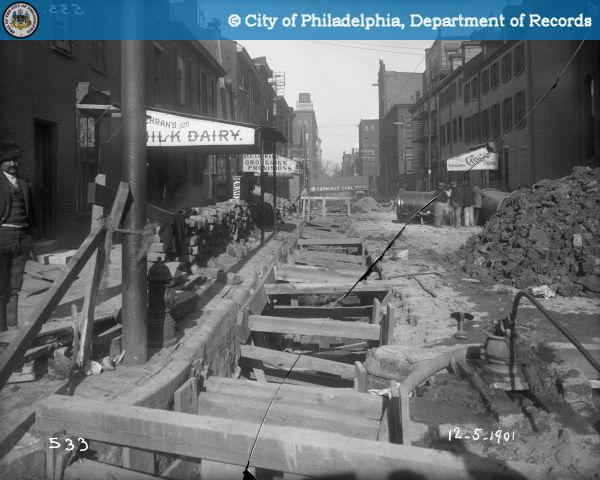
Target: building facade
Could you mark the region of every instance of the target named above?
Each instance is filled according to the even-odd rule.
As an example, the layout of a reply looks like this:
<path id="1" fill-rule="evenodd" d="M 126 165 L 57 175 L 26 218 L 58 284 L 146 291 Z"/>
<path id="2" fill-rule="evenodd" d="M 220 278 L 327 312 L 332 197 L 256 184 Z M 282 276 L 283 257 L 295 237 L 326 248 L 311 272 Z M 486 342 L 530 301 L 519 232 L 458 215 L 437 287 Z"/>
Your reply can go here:
<path id="1" fill-rule="evenodd" d="M 380 136 L 379 129 L 379 119 L 361 119 L 358 126 L 359 140 L 359 157 L 357 169 L 357 173 L 365 177 L 369 186 L 369 190 L 372 195 L 377 195 L 377 180 L 379 176 L 379 140 Z"/>
<path id="2" fill-rule="evenodd" d="M 564 66 L 568 64 L 580 42 L 572 41 L 513 41 L 509 42 L 482 42 L 475 57 L 466 54 L 475 50 L 473 44 L 466 44 L 462 50 L 463 60 L 411 109 L 418 131 L 413 141 L 421 164 L 431 161 L 433 182 L 448 181 L 462 177 L 462 172 L 446 172 L 446 160 L 485 144 L 492 145 L 498 156 L 498 170 L 470 171 L 469 176 L 472 183 L 508 191 L 532 184 L 544 178 L 556 178 L 568 174 L 575 165 L 597 166 L 599 162 L 598 86 L 599 76 L 600 42 L 586 42 L 565 71 L 559 83 L 529 116 L 524 117 L 547 92 Z"/>
<path id="3" fill-rule="evenodd" d="M 308 181 L 321 174 L 321 165 L 320 140 L 318 136 L 318 129 L 316 117 L 312 102 L 310 97 L 310 93 L 300 93 L 294 112 L 293 128 L 292 129 L 293 151 L 298 154 L 303 152 L 305 165 L 302 169 L 307 173 Z"/>
<path id="4" fill-rule="evenodd" d="M 402 159 L 399 155 L 405 152 L 404 145 L 397 145 L 405 137 L 409 129 L 408 123 L 401 120 L 404 110 L 408 113 L 408 107 L 414 104 L 422 84 L 422 74 L 390 71 L 386 70 L 384 62 L 380 60 L 380 66 L 378 74 L 379 131 L 379 170 L 378 193 L 379 198 L 386 201 L 395 196 L 400 185 L 401 181 L 399 173 Z M 404 125 L 404 130 L 400 131 L 400 122 Z M 395 112 L 389 113 L 394 108 Z"/>

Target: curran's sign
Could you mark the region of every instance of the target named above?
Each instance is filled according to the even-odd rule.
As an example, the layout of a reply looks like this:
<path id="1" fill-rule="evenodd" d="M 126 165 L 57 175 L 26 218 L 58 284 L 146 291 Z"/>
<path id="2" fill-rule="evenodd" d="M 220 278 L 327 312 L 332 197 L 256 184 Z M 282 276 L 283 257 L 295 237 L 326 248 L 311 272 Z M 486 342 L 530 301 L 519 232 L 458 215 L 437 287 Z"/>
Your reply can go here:
<path id="1" fill-rule="evenodd" d="M 203 146 L 255 146 L 255 129 L 219 121 L 213 121 L 170 114 L 156 111 L 148 110 L 146 114 L 147 146 L 152 147 Z"/>
<path id="2" fill-rule="evenodd" d="M 480 170 L 498 170 L 498 154 L 496 153 L 488 152 L 487 148 L 483 147 L 476 150 L 447 159 L 447 171 L 457 171 Z"/>
<path id="3" fill-rule="evenodd" d="M 290 176 L 296 173 L 296 161 L 282 156 L 276 155 L 276 176 Z M 260 174 L 260 165 L 261 159 L 260 155 L 243 155 L 243 172 L 248 172 L 258 174 Z M 269 175 L 273 175 L 273 161 L 272 154 L 264 154 L 264 172 Z"/>

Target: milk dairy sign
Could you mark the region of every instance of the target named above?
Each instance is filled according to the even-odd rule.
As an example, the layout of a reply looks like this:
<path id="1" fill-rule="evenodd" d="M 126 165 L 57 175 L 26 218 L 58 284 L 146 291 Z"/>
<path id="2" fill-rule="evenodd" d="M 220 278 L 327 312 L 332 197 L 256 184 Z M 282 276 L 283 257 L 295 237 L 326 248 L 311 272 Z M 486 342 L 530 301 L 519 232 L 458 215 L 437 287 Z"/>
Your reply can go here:
<path id="1" fill-rule="evenodd" d="M 292 176 L 296 171 L 296 162 L 289 158 L 277 155 L 276 158 L 276 172 L 277 176 Z M 243 172 L 252 172 L 260 175 L 260 155 L 243 155 Z M 264 154 L 264 171 L 266 174 L 273 175 L 273 161 L 272 154 Z"/>
<path id="2" fill-rule="evenodd" d="M 496 153 L 488 152 L 487 148 L 483 147 L 476 150 L 454 157 L 447 159 L 447 171 L 457 171 L 480 170 L 498 170 L 498 154 Z"/>
<path id="3" fill-rule="evenodd" d="M 222 122 L 218 122 L 202 119 L 186 117 L 156 111 L 148 110 L 146 114 L 147 147 L 205 146 L 234 146 L 255 145 L 255 129 Z"/>

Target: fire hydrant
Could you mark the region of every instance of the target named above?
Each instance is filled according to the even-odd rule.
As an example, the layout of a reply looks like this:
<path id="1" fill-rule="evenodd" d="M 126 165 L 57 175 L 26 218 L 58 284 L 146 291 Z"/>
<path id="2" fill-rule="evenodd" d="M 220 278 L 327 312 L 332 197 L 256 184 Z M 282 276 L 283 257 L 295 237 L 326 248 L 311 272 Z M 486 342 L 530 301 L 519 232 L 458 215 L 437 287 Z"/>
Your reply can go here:
<path id="1" fill-rule="evenodd" d="M 175 323 L 170 313 L 171 308 L 175 302 L 175 293 L 171 285 L 173 280 L 169 268 L 161 261 L 157 261 L 150 269 L 147 276 L 148 284 L 148 346 L 152 348 L 159 348 L 171 346 L 178 341 L 175 335 Z"/>

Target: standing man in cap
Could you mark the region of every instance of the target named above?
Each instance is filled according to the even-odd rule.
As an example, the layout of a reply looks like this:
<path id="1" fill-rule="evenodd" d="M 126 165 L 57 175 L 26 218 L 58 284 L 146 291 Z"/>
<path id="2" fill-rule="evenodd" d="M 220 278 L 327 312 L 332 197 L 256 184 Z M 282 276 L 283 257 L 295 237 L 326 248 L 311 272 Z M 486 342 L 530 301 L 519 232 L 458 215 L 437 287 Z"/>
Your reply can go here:
<path id="1" fill-rule="evenodd" d="M 0 331 L 18 327 L 18 294 L 22 286 L 25 264 L 32 247 L 32 239 L 31 230 L 34 226 L 34 203 L 31 188 L 18 174 L 18 163 L 22 156 L 21 151 L 15 142 L 0 143 L 0 206 Z"/>

